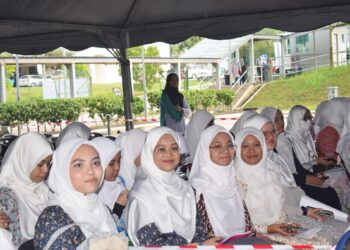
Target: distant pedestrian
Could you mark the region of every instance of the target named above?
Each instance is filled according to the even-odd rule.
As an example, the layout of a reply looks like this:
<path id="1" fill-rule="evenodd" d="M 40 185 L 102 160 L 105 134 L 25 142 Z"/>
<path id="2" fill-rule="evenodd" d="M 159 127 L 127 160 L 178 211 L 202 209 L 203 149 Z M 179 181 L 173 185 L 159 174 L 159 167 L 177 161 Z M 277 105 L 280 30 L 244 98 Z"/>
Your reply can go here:
<path id="1" fill-rule="evenodd" d="M 184 134 L 185 130 L 185 120 L 184 118 L 188 116 L 192 113 L 190 108 L 187 103 L 182 93 L 178 90 L 179 80 L 178 75 L 174 73 L 170 73 L 167 77 L 166 81 L 166 85 L 161 95 L 160 108 L 161 113 L 160 118 L 160 126 L 166 126 L 172 129 L 177 132 Z"/>

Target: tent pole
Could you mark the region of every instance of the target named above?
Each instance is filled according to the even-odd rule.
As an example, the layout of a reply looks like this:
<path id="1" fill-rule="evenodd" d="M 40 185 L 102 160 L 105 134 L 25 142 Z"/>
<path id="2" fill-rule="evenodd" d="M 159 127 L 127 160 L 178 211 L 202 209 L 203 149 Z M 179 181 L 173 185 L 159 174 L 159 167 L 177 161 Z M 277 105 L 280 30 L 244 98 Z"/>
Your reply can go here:
<path id="1" fill-rule="evenodd" d="M 127 57 L 127 48 L 125 43 L 123 41 L 123 46 L 119 49 L 120 53 L 120 56 L 119 61 L 121 65 L 122 79 L 123 92 L 124 102 L 125 125 L 127 131 L 133 129 L 133 121 L 132 108 L 131 104 L 132 102 L 132 94 L 131 83 L 130 66 L 130 62 Z M 125 36 L 126 34 L 123 33 L 122 37 L 125 42 Z"/>

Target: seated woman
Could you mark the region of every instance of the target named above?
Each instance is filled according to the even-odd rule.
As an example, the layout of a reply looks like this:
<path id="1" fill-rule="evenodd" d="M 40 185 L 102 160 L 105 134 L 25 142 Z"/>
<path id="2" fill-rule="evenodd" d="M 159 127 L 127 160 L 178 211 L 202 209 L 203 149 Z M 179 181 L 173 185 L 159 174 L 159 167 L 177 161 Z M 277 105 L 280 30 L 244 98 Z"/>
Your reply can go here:
<path id="1" fill-rule="evenodd" d="M 76 138 L 70 140 L 64 141 L 55 152 L 53 158 L 53 163 L 49 177 L 48 183 L 54 194 L 47 207 L 41 214 L 38 219 L 35 229 L 34 245 L 35 249 L 74 249 L 90 238 L 102 233 L 116 233 L 116 225 L 110 212 L 106 206 L 98 199 L 96 192 L 103 180 L 104 169 L 101 167 L 100 158 L 94 143 L 80 138 Z"/>
<path id="2" fill-rule="evenodd" d="M 126 132 L 119 136 L 120 137 L 121 157 L 121 167 L 119 175 L 124 179 L 127 190 L 131 189 L 134 183 L 137 170 L 140 164 L 140 158 L 141 150 L 144 144 L 147 134 L 146 132 L 140 129 L 133 129 Z"/>
<path id="3" fill-rule="evenodd" d="M 34 237 L 34 228 L 39 215 L 44 209 L 49 199 L 50 193 L 48 186 L 43 182 L 48 175 L 53 152 L 50 143 L 41 134 L 34 132 L 29 132 L 17 138 L 11 145 L 6 153 L 4 161 L 1 168 L 0 181 L 0 206 L 9 219 L 0 225 L 1 228 L 8 229 L 12 236 L 13 244 L 17 247 Z"/>
<path id="4" fill-rule="evenodd" d="M 234 158 L 236 146 L 232 136 L 227 130 L 220 126 L 215 125 L 208 128 L 202 133 L 190 175 L 189 181 L 196 192 L 196 199 L 200 215 L 204 225 L 204 230 L 207 238 L 217 236 L 225 238 L 232 235 L 242 233 L 253 230 L 249 214 L 244 203 L 240 190 L 235 178 Z"/>
<path id="5" fill-rule="evenodd" d="M 324 181 L 323 179 L 317 176 L 310 171 L 305 169 L 300 162 L 297 157 L 292 143 L 288 135 L 284 130 L 284 121 L 282 112 L 275 108 L 269 107 L 269 112 L 263 110 L 262 113 L 267 114 L 270 119 L 274 120 L 274 124 L 278 133 L 276 148 L 275 149 L 285 162 L 290 169 L 293 174 L 296 183 L 306 194 L 312 198 L 340 210 L 341 207 L 338 195 L 333 188 L 329 187 L 327 188 L 321 187 Z M 307 130 L 303 133 L 307 134 L 310 141 L 311 134 Z M 305 114 L 306 108 L 301 108 L 305 111 L 300 113 Z M 309 149 L 305 149 L 305 151 L 309 151 Z M 299 122 L 300 124 L 302 119 L 301 118 Z M 309 143 L 310 147 L 313 145 Z M 289 125 L 290 128 L 293 125 Z M 288 118 L 288 123 L 290 120 Z"/>
<path id="6" fill-rule="evenodd" d="M 97 149 L 100 153 L 101 163 L 102 167 L 105 168 L 104 180 L 101 187 L 98 191 L 98 195 L 100 199 L 104 204 L 108 206 L 111 211 L 120 218 L 125 207 L 127 202 L 128 191 L 119 184 L 118 176 L 120 168 L 120 161 L 121 157 L 120 148 L 116 143 L 109 139 L 104 137 L 98 137 L 93 139 L 93 141 L 96 145 Z"/>
<path id="7" fill-rule="evenodd" d="M 230 132 L 235 138 L 235 136 L 243 127 L 244 123 L 248 118 L 257 113 L 255 110 L 245 110 L 243 113 L 234 124 L 230 130 Z"/>
<path id="8" fill-rule="evenodd" d="M 129 194 L 129 200 L 126 210 L 126 222 L 128 234 L 134 246 L 154 246 L 177 245 L 186 245 L 192 243 L 214 244 L 222 238 L 212 238 L 208 240 L 204 237 L 202 224 L 196 210 L 196 204 L 193 190 L 189 184 L 183 180 L 175 173 L 174 169 L 178 165 L 180 157 L 177 137 L 174 131 L 166 127 L 158 127 L 151 130 L 148 134 L 141 155 L 141 165 L 134 185 Z"/>
<path id="9" fill-rule="evenodd" d="M 341 168 L 341 159 L 339 155 L 336 151 L 337 145 L 339 142 L 340 136 L 336 129 L 331 126 L 326 126 L 320 130 L 316 137 L 316 145 L 317 155 L 321 157 L 327 157 L 328 160 L 333 161 L 333 164 L 328 167 L 332 170 L 323 172 L 324 167 L 322 166 L 318 167 L 317 171 L 322 171 L 324 175 L 328 176 L 330 181 L 330 186 L 335 189 L 339 197 L 343 211 L 350 213 L 350 192 L 349 179 L 350 175 L 346 168 Z"/>
<path id="10" fill-rule="evenodd" d="M 302 214 L 319 220 L 323 219 L 316 214 L 321 210 L 319 209 L 303 208 L 299 206 L 302 197 L 306 195 L 304 191 L 299 187 L 296 184 L 292 173 L 286 162 L 280 157 L 278 153 L 274 152 L 277 140 L 277 133 L 271 120 L 267 116 L 260 114 L 258 114 L 251 117 L 245 122 L 244 127 L 253 127 L 258 129 L 262 131 L 264 135 L 266 143 L 267 151 L 267 160 L 268 162 L 267 167 L 272 171 L 276 173 L 283 187 L 285 195 L 285 201 L 283 205 L 283 210 L 288 214 L 300 215 Z"/>
<path id="11" fill-rule="evenodd" d="M 311 240 L 292 237 L 295 232 L 289 233 L 284 223 L 288 223 L 287 215 L 283 209 L 285 195 L 282 186 L 276 173 L 270 170 L 268 166 L 267 155 L 267 149 L 265 139 L 263 133 L 257 129 L 252 127 L 248 127 L 242 129 L 237 135 L 236 139 L 237 145 L 237 152 L 235 162 L 237 173 L 238 182 L 241 188 L 244 200 L 246 204 L 253 223 L 256 230 L 261 233 L 268 233 L 267 235 L 270 239 L 287 244 L 331 244 L 328 240 L 316 235 Z M 308 221 L 306 217 L 302 217 L 303 222 Z M 309 219 L 313 221 L 314 225 L 316 221 Z M 278 235 L 269 233 L 278 233 Z M 319 226 L 322 227 L 321 222 Z"/>

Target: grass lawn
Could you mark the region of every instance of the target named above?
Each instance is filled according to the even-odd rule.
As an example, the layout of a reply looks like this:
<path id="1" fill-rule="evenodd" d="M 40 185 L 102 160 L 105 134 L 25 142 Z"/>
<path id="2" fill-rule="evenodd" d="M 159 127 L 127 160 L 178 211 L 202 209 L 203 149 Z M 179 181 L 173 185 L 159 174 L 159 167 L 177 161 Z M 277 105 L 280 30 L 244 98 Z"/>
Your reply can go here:
<path id="1" fill-rule="evenodd" d="M 122 91 L 122 83 L 114 83 L 110 84 L 92 84 L 92 97 L 102 96 L 109 97 L 115 96 L 114 95 L 113 89 L 117 87 Z M 41 100 L 43 96 L 42 93 L 42 87 L 20 87 L 20 101 L 32 101 Z M 189 80 L 189 89 L 202 89 L 207 88 L 211 86 L 215 86 L 213 82 L 203 81 L 201 82 L 197 80 Z M 16 102 L 16 89 L 9 85 L 8 85 L 6 94 L 7 98 L 7 102 Z M 134 96 L 143 96 L 143 87 L 141 83 L 134 83 Z M 165 82 L 160 84 L 155 84 L 150 88 L 148 88 L 147 92 L 155 91 L 159 91 L 163 89 L 165 85 Z M 182 81 L 182 85 L 184 88 L 184 81 Z"/>
<path id="2" fill-rule="evenodd" d="M 270 82 L 255 96 L 253 100 L 248 103 L 245 108 L 272 106 L 278 107 L 282 109 L 287 110 L 296 104 L 300 104 L 305 106 L 312 110 L 314 110 L 321 101 L 328 99 L 328 92 L 327 87 L 338 86 L 339 96 L 350 96 L 350 66 L 341 66 L 333 69 L 327 68 L 317 69 L 319 70 L 301 74 L 297 76 Z"/>

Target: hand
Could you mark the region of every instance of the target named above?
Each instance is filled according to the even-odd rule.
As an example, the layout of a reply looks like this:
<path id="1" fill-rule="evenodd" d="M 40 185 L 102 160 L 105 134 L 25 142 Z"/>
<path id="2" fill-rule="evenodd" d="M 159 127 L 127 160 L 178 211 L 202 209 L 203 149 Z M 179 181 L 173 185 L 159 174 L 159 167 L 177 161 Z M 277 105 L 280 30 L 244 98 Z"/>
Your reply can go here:
<path id="1" fill-rule="evenodd" d="M 178 112 L 183 112 L 183 108 L 182 108 L 178 105 L 176 105 L 175 108 Z"/>
<path id="2" fill-rule="evenodd" d="M 0 212 L 0 228 L 7 229 L 9 228 L 9 222 L 10 224 L 9 218 L 5 212 Z"/>
<path id="3" fill-rule="evenodd" d="M 324 181 L 323 179 L 316 176 L 311 175 L 307 175 L 306 178 L 306 184 L 318 186 L 321 186 L 322 185 Z"/>
<path id="4" fill-rule="evenodd" d="M 220 243 L 223 239 L 222 237 L 213 237 L 203 242 L 203 245 L 216 245 Z"/>
<path id="5" fill-rule="evenodd" d="M 325 219 L 317 214 L 317 213 L 323 209 L 319 208 L 308 208 L 307 211 L 307 216 L 311 218 L 315 219 L 321 222 Z"/>
<path id="6" fill-rule="evenodd" d="M 325 166 L 325 167 L 333 165 L 337 163 L 335 159 L 329 159 L 328 157 L 324 156 L 320 157 L 318 157 L 317 162 L 318 165 Z"/>
<path id="7" fill-rule="evenodd" d="M 277 233 L 286 236 L 292 236 L 296 234 L 297 232 L 296 230 L 290 229 L 288 228 L 288 224 L 270 224 L 267 228 L 267 232 L 270 233 Z M 298 224 L 289 224 L 289 225 L 296 227 L 300 227 L 300 225 Z"/>
<path id="8" fill-rule="evenodd" d="M 116 201 L 116 203 L 118 203 L 120 205 L 125 206 L 127 204 L 128 198 L 128 192 L 130 192 L 126 189 L 122 191 L 119 195 Z"/>

